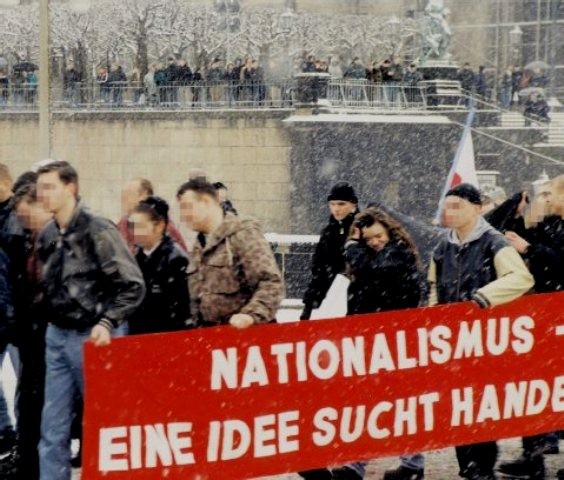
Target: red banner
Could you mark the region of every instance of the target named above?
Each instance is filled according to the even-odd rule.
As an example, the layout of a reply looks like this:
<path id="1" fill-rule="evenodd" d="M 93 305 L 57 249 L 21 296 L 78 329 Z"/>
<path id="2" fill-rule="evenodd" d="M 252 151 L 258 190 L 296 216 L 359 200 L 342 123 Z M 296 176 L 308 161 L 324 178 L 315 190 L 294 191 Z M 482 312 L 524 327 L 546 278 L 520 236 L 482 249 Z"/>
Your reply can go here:
<path id="1" fill-rule="evenodd" d="M 340 319 L 254 327 L 241 331 L 228 327 L 115 339 L 109 347 L 98 348 L 88 345 L 85 352 L 86 393 L 83 474 L 85 479 L 243 479 L 444 447 L 564 429 L 564 293 L 528 296 L 504 306 L 481 310 L 468 303 L 359 316 Z"/>

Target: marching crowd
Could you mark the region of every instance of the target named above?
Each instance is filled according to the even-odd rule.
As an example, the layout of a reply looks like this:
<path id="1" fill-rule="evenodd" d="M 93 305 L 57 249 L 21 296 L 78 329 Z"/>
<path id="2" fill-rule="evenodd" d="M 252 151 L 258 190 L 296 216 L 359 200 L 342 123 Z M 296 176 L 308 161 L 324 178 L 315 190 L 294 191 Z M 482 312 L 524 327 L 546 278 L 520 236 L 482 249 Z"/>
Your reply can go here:
<path id="1" fill-rule="evenodd" d="M 168 202 L 154 194 L 153 186 L 148 179 L 134 178 L 125 184 L 122 191 L 123 216 L 118 225 L 90 211 L 80 199 L 78 172 L 65 161 L 45 161 L 13 182 L 7 167 L 0 164 L 0 337 L 2 350 L 12 355 L 18 376 L 17 426 L 11 426 L 4 397 L 0 396 L 0 451 L 11 452 L 0 461 L 0 478 L 8 479 L 70 480 L 71 474 L 71 442 L 74 417 L 79 425 L 84 384 L 82 350 L 86 341 L 102 347 L 120 335 L 162 332 L 221 325 L 241 329 L 272 322 L 284 296 L 284 282 L 271 248 L 254 219 L 239 214 L 227 198 L 225 184 L 211 183 L 200 173 L 179 186 L 176 197 L 182 221 L 192 234 L 183 236 L 170 218 Z M 330 214 L 312 260 L 312 277 L 304 296 L 301 320 L 306 321 L 321 303 L 338 273 L 349 276 L 348 315 L 467 301 L 481 308 L 504 303 L 531 292 L 552 292 L 564 290 L 564 175 L 558 176 L 531 195 L 522 191 L 486 212 L 487 201 L 476 187 L 462 183 L 449 190 L 444 198 L 441 234 L 425 273 L 419 250 L 403 217 L 376 203 L 362 209 L 353 186 L 341 181 L 330 190 L 327 201 Z M 523 438 L 523 457 L 496 466 L 499 473 L 537 480 L 545 479 L 544 455 L 558 449 L 552 434 Z M 461 476 L 469 480 L 494 480 L 498 447 L 495 441 L 455 447 Z M 300 472 L 308 480 L 364 479 L 366 461 L 347 465 Z M 384 480 L 420 480 L 424 478 L 424 453 L 401 457 L 399 468 L 385 472 Z M 564 470 L 558 471 L 558 480 L 564 480 Z"/>

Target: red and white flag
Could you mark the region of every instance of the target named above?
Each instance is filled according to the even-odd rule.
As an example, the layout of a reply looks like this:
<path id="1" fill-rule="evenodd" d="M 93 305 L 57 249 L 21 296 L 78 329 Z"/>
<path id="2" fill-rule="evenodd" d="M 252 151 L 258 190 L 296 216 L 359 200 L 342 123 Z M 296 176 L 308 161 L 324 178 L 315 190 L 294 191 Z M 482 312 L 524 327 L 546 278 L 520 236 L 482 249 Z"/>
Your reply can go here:
<path id="1" fill-rule="evenodd" d="M 441 196 L 439 203 L 439 207 L 436 216 L 436 220 L 439 221 L 441 214 L 443 201 L 446 194 L 450 189 L 459 184 L 464 183 L 468 183 L 479 189 L 479 184 L 475 164 L 475 159 L 471 127 L 474 117 L 475 110 L 473 108 L 469 114 L 464 127 L 461 139 L 444 187 Z"/>

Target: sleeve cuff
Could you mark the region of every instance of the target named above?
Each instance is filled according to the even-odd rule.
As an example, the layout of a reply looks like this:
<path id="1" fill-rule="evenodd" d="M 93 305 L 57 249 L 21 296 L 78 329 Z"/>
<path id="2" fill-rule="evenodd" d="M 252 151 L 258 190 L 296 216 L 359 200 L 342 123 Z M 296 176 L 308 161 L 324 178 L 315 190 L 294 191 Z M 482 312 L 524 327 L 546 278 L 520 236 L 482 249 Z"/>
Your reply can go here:
<path id="1" fill-rule="evenodd" d="M 100 325 L 104 327 L 109 331 L 111 332 L 112 331 L 114 327 L 114 323 L 110 320 L 107 318 L 102 318 L 98 323 L 98 325 Z"/>
<path id="2" fill-rule="evenodd" d="M 351 238 L 347 240 L 344 246 L 345 249 L 353 245 L 356 245 L 360 242 L 358 241 L 360 240 Z"/>
<path id="3" fill-rule="evenodd" d="M 492 305 L 489 301 L 483 294 L 479 292 L 475 292 L 472 297 L 472 300 L 477 303 L 480 307 L 481 308 L 486 308 Z"/>

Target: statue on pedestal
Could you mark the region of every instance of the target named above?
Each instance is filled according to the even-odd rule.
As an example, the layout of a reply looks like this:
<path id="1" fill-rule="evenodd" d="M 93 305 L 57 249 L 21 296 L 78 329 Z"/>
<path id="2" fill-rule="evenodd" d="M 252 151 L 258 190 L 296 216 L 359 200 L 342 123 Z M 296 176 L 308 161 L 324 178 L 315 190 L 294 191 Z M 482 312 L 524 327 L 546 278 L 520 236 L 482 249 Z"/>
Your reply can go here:
<path id="1" fill-rule="evenodd" d="M 444 0 L 429 0 L 424 13 L 422 34 L 423 38 L 422 45 L 422 54 L 421 59 L 424 63 L 429 61 L 450 62 L 451 56 L 448 50 L 450 46 L 452 34 L 451 30 L 447 22 L 447 18 L 450 13 L 449 9 L 445 7 Z"/>

